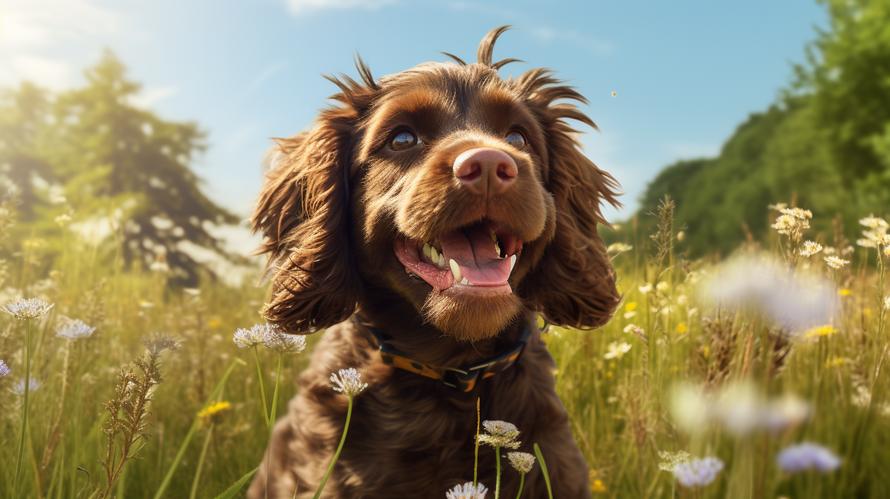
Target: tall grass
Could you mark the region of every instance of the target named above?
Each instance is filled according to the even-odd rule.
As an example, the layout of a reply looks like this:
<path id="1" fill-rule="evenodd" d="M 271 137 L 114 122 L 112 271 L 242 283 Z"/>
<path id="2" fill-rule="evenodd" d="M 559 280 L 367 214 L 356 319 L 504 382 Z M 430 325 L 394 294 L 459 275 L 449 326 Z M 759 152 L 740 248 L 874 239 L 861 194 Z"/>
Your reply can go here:
<path id="1" fill-rule="evenodd" d="M 890 497 L 883 471 L 890 460 L 890 409 L 885 365 L 888 345 L 887 311 L 882 308 L 884 259 L 875 266 L 875 249 L 858 249 L 850 264 L 836 271 L 825 266 L 821 257 L 795 257 L 794 266 L 807 266 L 837 282 L 843 312 L 829 333 L 782 339 L 761 319 L 742 312 L 712 309 L 696 295 L 696 282 L 711 271 L 716 262 L 687 261 L 665 205 L 662 227 L 653 243 L 644 235 L 628 243 L 635 248 L 614 256 L 624 300 L 613 320 L 599 331 L 584 332 L 552 327 L 545 338 L 558 363 L 557 388 L 570 414 L 575 437 L 589 463 L 595 493 L 604 497 L 833 497 Z M 64 498 L 106 495 L 133 498 L 163 497 L 215 497 L 252 472 L 264 453 L 270 420 L 299 387 L 294 383 L 308 356 L 286 356 L 268 349 L 240 350 L 232 343 L 232 331 L 257 322 L 264 290 L 249 279 L 239 288 L 207 280 L 196 292 L 167 288 L 164 275 L 125 269 L 82 242 L 70 240 L 50 270 L 39 242 L 19 242 L 24 251 L 4 262 L 5 276 L 0 273 L 0 306 L 19 297 L 39 296 L 56 305 L 48 315 L 30 325 L 0 313 L 0 357 L 13 370 L 0 384 L 0 496 Z M 752 432 L 740 437 L 717 423 L 695 432 L 684 431 L 670 413 L 677 387 L 686 382 L 712 394 L 741 381 L 752 382 L 758 395 L 771 399 L 791 392 L 811 405 L 808 419 L 780 432 Z M 107 478 L 109 411 L 104 407 L 128 388 L 119 384 L 121 369 L 142 372 L 135 362 L 144 356 L 146 340 L 159 332 L 175 338 L 179 347 L 156 358 L 160 381 L 149 390 L 142 437 L 134 440 L 112 484 Z M 776 464 L 775 455 L 788 444 L 815 441 L 834 451 L 843 460 L 839 469 L 830 473 L 785 474 Z M 698 457 L 715 456 L 726 464 L 713 483 L 694 492 L 681 488 L 671 473 L 660 468 L 667 452 L 682 452 Z M 24 400 L 13 388 L 25 376 L 27 359 L 39 387 L 29 392 L 27 435 L 16 481 L 16 464 Z M 97 327 L 93 336 L 70 341 L 54 335 L 63 315 Z M 230 402 L 232 408 L 204 426 L 197 414 L 217 400 Z M 787 241 L 779 236 L 758 246 L 779 255 L 789 251 Z M 28 327 L 32 327 L 30 356 L 27 349 Z"/>

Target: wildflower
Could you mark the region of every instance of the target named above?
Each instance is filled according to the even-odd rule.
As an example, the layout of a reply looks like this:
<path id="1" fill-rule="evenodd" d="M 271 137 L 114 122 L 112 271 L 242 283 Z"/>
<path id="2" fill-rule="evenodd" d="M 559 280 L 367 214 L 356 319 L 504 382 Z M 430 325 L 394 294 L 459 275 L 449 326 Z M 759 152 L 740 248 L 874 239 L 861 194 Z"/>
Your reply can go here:
<path id="1" fill-rule="evenodd" d="M 611 342 L 607 347 L 608 351 L 604 354 L 604 358 L 609 360 L 614 359 L 619 359 L 629 352 L 632 346 L 628 343 L 624 342 Z"/>
<path id="2" fill-rule="evenodd" d="M 863 226 L 869 229 L 878 231 L 882 230 L 886 232 L 890 226 L 887 221 L 881 218 L 877 217 L 876 218 L 873 214 L 858 221 Z"/>
<path id="3" fill-rule="evenodd" d="M 813 328 L 806 332 L 804 336 L 808 338 L 813 338 L 829 336 L 836 334 L 837 330 L 834 326 L 830 325 L 824 325 Z"/>
<path id="4" fill-rule="evenodd" d="M 677 334 L 684 334 L 688 332 L 688 327 L 686 323 L 685 322 L 681 322 L 676 325 L 675 330 Z"/>
<path id="5" fill-rule="evenodd" d="M 777 399 L 770 401 L 763 410 L 761 415 L 762 425 L 768 429 L 777 432 L 793 427 L 797 426 L 808 418 L 810 414 L 810 406 L 803 400 L 798 397 L 791 394 L 787 394 Z"/>
<path id="6" fill-rule="evenodd" d="M 852 361 L 846 357 L 837 356 L 827 360 L 824 367 L 831 368 L 840 367 L 847 364 Z"/>
<path id="7" fill-rule="evenodd" d="M 212 403 L 200 410 L 197 415 L 199 419 L 203 420 L 206 423 L 213 423 L 217 422 L 221 415 L 230 410 L 232 407 L 231 403 L 227 401 L 217 401 L 219 402 Z"/>
<path id="8" fill-rule="evenodd" d="M 268 324 L 256 324 L 248 329 L 238 328 L 233 335 L 233 340 L 236 346 L 241 349 L 249 348 L 261 344 L 265 344 L 267 338 L 276 327 L 276 326 Z"/>
<path id="9" fill-rule="evenodd" d="M 631 319 L 636 315 L 638 306 L 637 302 L 629 302 L 625 305 L 625 309 L 624 318 L 627 319 Z"/>
<path id="10" fill-rule="evenodd" d="M 533 454 L 522 452 L 508 452 L 507 457 L 512 467 L 520 473 L 525 474 L 531 470 L 535 463 L 535 458 Z"/>
<path id="11" fill-rule="evenodd" d="M 346 394 L 350 398 L 356 396 L 368 387 L 368 384 L 361 381 L 361 376 L 358 370 L 354 368 L 339 369 L 338 372 L 330 374 L 330 380 L 333 386 L 333 390 L 337 392 Z"/>
<path id="12" fill-rule="evenodd" d="M 888 295 L 884 297 L 883 302 L 883 306 L 885 310 L 890 310 L 890 295 Z"/>
<path id="13" fill-rule="evenodd" d="M 658 454 L 660 459 L 659 468 L 664 471 L 673 472 L 674 470 L 679 464 L 690 461 L 692 457 L 688 452 L 684 451 L 670 452 L 672 451 L 659 451 Z"/>
<path id="14" fill-rule="evenodd" d="M 847 288 L 840 288 L 838 291 L 838 295 L 842 297 L 847 297 L 852 295 L 853 293 L 851 289 Z"/>
<path id="15" fill-rule="evenodd" d="M 306 349 L 306 340 L 304 336 L 300 335 L 293 335 L 287 334 L 276 328 L 270 328 L 266 333 L 263 342 L 266 347 L 280 353 L 299 353 Z"/>
<path id="16" fill-rule="evenodd" d="M 486 420 L 481 423 L 486 433 L 479 435 L 478 438 L 479 443 L 487 444 L 493 447 L 501 447 L 513 449 L 519 448 L 520 443 L 517 439 L 520 433 L 516 426 L 509 422 L 497 420 Z"/>
<path id="17" fill-rule="evenodd" d="M 593 479 L 591 486 L 591 491 L 594 493 L 603 493 L 607 492 L 607 488 L 604 483 L 601 479 Z"/>
<path id="18" fill-rule="evenodd" d="M 656 290 L 662 293 L 666 292 L 669 288 L 669 284 L 664 281 L 662 281 L 656 284 Z"/>
<path id="19" fill-rule="evenodd" d="M 606 248 L 607 254 L 618 256 L 617 255 L 633 250 L 633 246 L 624 243 L 618 242 L 620 243 L 615 243 L 611 244 Z"/>
<path id="20" fill-rule="evenodd" d="M 638 288 L 640 293 L 645 295 L 652 291 L 653 287 L 651 283 L 648 283 Z"/>
<path id="21" fill-rule="evenodd" d="M 707 457 L 700 459 L 695 459 L 677 464 L 673 470 L 673 474 L 679 483 L 683 486 L 688 488 L 703 487 L 713 482 L 717 475 L 723 468 L 724 464 L 720 459 L 713 457 Z"/>
<path id="22" fill-rule="evenodd" d="M 812 256 L 822 251 L 823 249 L 822 245 L 816 242 L 812 241 L 805 241 L 799 250 L 799 253 L 801 256 L 808 257 Z"/>
<path id="23" fill-rule="evenodd" d="M 32 298 L 28 299 L 22 299 L 11 302 L 0 308 L 5 312 L 21 320 L 33 319 L 44 316 L 52 309 L 53 305 L 42 299 L 38 298 Z"/>
<path id="24" fill-rule="evenodd" d="M 777 458 L 777 462 L 780 468 L 789 473 L 793 473 L 810 470 L 816 470 L 824 473 L 832 471 L 836 469 L 840 466 L 841 461 L 836 455 L 826 448 L 814 443 L 803 443 L 787 447 L 778 454 Z"/>
<path id="25" fill-rule="evenodd" d="M 475 485 L 471 482 L 468 482 L 461 485 L 457 485 L 448 491 L 446 493 L 446 499 L 485 499 L 488 489 L 483 484 L 479 483 Z"/>
<path id="26" fill-rule="evenodd" d="M 40 388 L 41 382 L 35 378 L 32 377 L 28 379 L 28 390 L 32 392 Z M 22 379 L 17 382 L 13 388 L 13 390 L 16 394 L 20 395 L 24 394 L 25 388 L 25 381 L 26 380 Z"/>
<path id="27" fill-rule="evenodd" d="M 828 256 L 824 258 L 825 263 L 831 268 L 836 270 L 842 268 L 850 263 L 850 261 L 841 258 L 836 256 Z"/>
<path id="28" fill-rule="evenodd" d="M 676 238 L 678 242 L 683 242 L 685 239 L 685 231 L 681 231 L 683 230 L 679 231 L 678 231 L 676 235 Z"/>
<path id="29" fill-rule="evenodd" d="M 787 207 L 787 203 L 778 203 L 774 204 L 770 204 L 768 205 L 768 209 L 779 212 L 786 209 Z"/>
<path id="30" fill-rule="evenodd" d="M 7 364 L 2 360 L 0 360 L 0 377 L 4 377 L 10 374 L 11 371 Z"/>
<path id="31" fill-rule="evenodd" d="M 71 319 L 65 318 L 62 324 L 56 329 L 56 336 L 72 340 L 90 337 L 94 332 L 96 328 L 88 325 L 82 321 L 77 319 Z"/>
<path id="32" fill-rule="evenodd" d="M 778 210 L 781 214 L 777 217 L 775 222 L 771 227 L 780 234 L 788 236 L 793 241 L 798 241 L 803 237 L 803 232 L 810 228 L 809 221 L 812 217 L 812 212 L 799 208 L 790 208 L 784 207 Z"/>
<path id="33" fill-rule="evenodd" d="M 177 350 L 180 346 L 180 342 L 173 338 L 164 334 L 158 333 L 153 333 L 145 342 L 146 347 L 150 353 L 156 356 L 167 350 Z"/>
<path id="34" fill-rule="evenodd" d="M 749 382 L 739 382 L 728 386 L 723 389 L 711 410 L 717 421 L 721 424 L 732 434 L 738 436 L 745 435 L 761 426 L 764 407 L 764 401 L 754 384 Z"/>

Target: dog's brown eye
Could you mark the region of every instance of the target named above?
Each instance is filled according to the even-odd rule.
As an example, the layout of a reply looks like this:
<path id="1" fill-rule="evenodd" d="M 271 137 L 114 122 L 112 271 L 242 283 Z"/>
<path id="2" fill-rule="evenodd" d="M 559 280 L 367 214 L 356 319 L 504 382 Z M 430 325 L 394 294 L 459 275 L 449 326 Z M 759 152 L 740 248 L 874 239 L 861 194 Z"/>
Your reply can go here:
<path id="1" fill-rule="evenodd" d="M 519 130 L 514 130 L 510 132 L 505 136 L 506 142 L 518 149 L 526 148 L 525 147 L 527 144 L 526 138 Z"/>
<path id="2" fill-rule="evenodd" d="M 418 144 L 419 141 L 416 135 L 409 130 L 403 130 L 396 133 L 391 139 L 390 144 L 391 149 L 398 151 L 404 150 L 412 147 Z"/>

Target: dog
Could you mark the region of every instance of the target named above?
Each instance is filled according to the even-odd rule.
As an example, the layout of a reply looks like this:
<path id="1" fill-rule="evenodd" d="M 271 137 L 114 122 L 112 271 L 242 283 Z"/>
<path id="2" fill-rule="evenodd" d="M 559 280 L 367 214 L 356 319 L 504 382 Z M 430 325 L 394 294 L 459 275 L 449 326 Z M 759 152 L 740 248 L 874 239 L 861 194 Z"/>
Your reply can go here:
<path id="1" fill-rule="evenodd" d="M 482 420 L 507 420 L 519 428 L 523 452 L 540 444 L 557 499 L 589 497 L 588 467 L 572 436 L 568 414 L 555 392 L 555 365 L 542 340 L 539 321 L 581 329 L 593 329 L 607 322 L 619 301 L 614 272 L 597 231 L 603 202 L 618 206 L 616 180 L 584 156 L 569 120 L 597 127 L 573 102 L 586 103 L 585 97 L 543 68 L 531 69 L 514 78 L 501 78 L 498 70 L 515 59 L 492 60 L 494 44 L 508 25 L 490 31 L 480 43 L 475 64 L 448 53 L 449 62 L 427 63 L 377 80 L 360 57 L 355 59 L 361 82 L 346 76 L 328 78 L 340 89 L 309 131 L 276 141 L 277 163 L 268 171 L 251 224 L 265 238 L 260 251 L 268 254 L 271 291 L 263 315 L 292 335 L 324 330 L 299 381 L 299 393 L 273 428 L 270 443 L 247 496 L 253 498 L 309 497 L 318 486 L 342 433 L 348 398 L 332 390 L 329 377 L 340 368 L 355 367 L 369 387 L 356 397 L 347 441 L 324 492 L 324 497 L 402 498 L 443 497 L 447 489 L 473 479 L 477 409 Z M 479 482 L 495 488 L 495 456 L 490 447 L 479 449 Z M 539 465 L 525 476 L 524 497 L 548 497 Z M 501 478 L 501 497 L 516 497 L 519 475 L 505 468 Z"/>

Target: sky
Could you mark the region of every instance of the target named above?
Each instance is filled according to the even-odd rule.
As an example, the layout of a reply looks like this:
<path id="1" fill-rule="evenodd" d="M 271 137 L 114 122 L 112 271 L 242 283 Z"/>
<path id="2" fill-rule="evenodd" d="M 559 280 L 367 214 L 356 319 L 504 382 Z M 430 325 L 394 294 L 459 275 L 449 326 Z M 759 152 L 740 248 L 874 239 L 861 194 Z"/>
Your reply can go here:
<path id="1" fill-rule="evenodd" d="M 82 69 L 98 60 L 104 47 L 112 49 L 128 66 L 130 77 L 144 85 L 135 104 L 155 110 L 166 119 L 196 121 L 208 134 L 209 149 L 195 166 L 211 198 L 246 218 L 256 197 L 262 178 L 261 160 L 273 137 L 288 136 L 308 127 L 335 87 L 321 75 L 336 73 L 355 75 L 352 59 L 359 52 L 377 76 L 405 70 L 421 62 L 446 60 L 444 50 L 474 61 L 478 42 L 489 29 L 506 23 L 514 26 L 496 45 L 494 58 L 515 57 L 527 62 L 506 67 L 505 75 L 537 66 L 548 66 L 590 100 L 585 110 L 597 122 L 600 132 L 585 128 L 582 141 L 586 154 L 599 166 L 611 172 L 622 184 L 624 209 L 606 213 L 613 221 L 632 213 L 643 190 L 661 168 L 677 160 L 718 154 L 722 143 L 750 113 L 765 109 L 791 80 L 793 64 L 804 61 L 805 46 L 826 23 L 826 12 L 812 0 L 751 0 L 739 3 L 698 0 L 604 2 L 600 0 L 549 2 L 523 0 L 486 2 L 381 0 L 151 0 L 0 0 L 0 87 L 26 80 L 57 90 L 83 84 Z"/>

